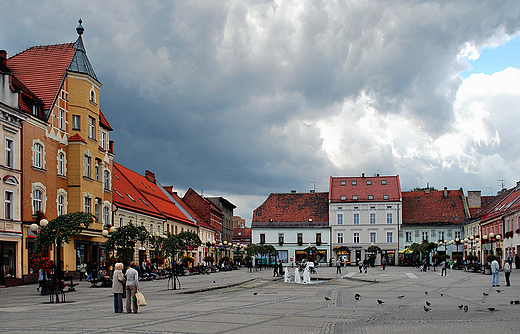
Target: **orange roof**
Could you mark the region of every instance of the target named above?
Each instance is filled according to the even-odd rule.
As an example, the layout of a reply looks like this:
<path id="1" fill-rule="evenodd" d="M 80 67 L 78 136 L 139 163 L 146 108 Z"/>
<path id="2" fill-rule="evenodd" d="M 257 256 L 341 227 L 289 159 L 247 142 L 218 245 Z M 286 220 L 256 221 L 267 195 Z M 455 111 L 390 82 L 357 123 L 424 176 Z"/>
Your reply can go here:
<path id="1" fill-rule="evenodd" d="M 85 141 L 79 134 L 75 134 L 75 135 L 69 137 L 68 140 L 69 142 L 80 141 L 86 143 L 86 139 Z"/>
<path id="2" fill-rule="evenodd" d="M 114 131 L 113 130 L 101 110 L 100 111 L 100 122 L 101 126 L 102 126 L 106 129 L 110 131 Z"/>
<path id="3" fill-rule="evenodd" d="M 256 222 L 307 222 L 311 221 L 314 225 L 319 222 L 327 222 L 328 226 L 329 214 L 328 193 L 274 193 L 270 194 L 266 201 L 253 211 L 252 225 L 254 226 Z"/>
<path id="4" fill-rule="evenodd" d="M 31 91 L 44 101 L 45 109 L 50 109 L 62 83 L 75 52 L 74 43 L 62 44 L 32 47 L 8 59 L 7 63 L 13 74 Z"/>
<path id="5" fill-rule="evenodd" d="M 466 216 L 464 206 L 464 195 L 462 189 L 457 190 L 446 190 L 446 198 L 443 190 L 430 190 L 429 193 L 424 191 L 415 191 L 403 192 L 402 205 L 402 221 L 403 225 L 409 225 L 413 226 L 425 224 L 430 226 L 451 225 L 459 225 L 466 220 Z"/>
<path id="6" fill-rule="evenodd" d="M 185 203 L 182 200 L 176 193 L 170 192 L 169 191 L 170 194 L 174 199 L 176 203 L 180 206 L 192 217 L 196 220 L 198 225 L 207 229 L 214 231 L 214 229 L 207 223 L 202 219 Z"/>
<path id="7" fill-rule="evenodd" d="M 401 201 L 401 193 L 399 177 L 398 175 L 397 176 L 351 177 L 330 177 L 329 192 L 329 199 L 331 203 L 338 202 L 355 202 L 378 201 Z"/>
<path id="8" fill-rule="evenodd" d="M 114 162 L 114 169 L 116 169 L 127 178 L 127 179 L 136 189 L 140 193 L 143 200 L 152 205 L 167 218 L 185 223 L 196 227 L 196 224 L 186 217 L 182 212 L 163 192 L 157 185 L 149 181 L 143 176 Z M 116 199 L 117 195 L 113 197 Z"/>

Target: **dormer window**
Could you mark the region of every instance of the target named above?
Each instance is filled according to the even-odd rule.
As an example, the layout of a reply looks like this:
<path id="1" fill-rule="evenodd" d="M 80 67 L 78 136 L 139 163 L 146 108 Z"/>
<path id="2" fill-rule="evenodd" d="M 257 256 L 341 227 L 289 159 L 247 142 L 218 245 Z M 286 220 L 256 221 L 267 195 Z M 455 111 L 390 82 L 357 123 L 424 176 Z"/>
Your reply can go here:
<path id="1" fill-rule="evenodd" d="M 353 181 L 352 180 L 351 185 L 355 186 L 353 185 L 357 185 L 357 181 Z"/>
<path id="2" fill-rule="evenodd" d="M 383 195 L 384 200 L 388 200 L 389 199 L 389 195 Z"/>
<path id="3" fill-rule="evenodd" d="M 388 184 L 387 183 L 387 181 L 385 180 L 381 180 L 381 184 L 384 185 Z"/>
<path id="4" fill-rule="evenodd" d="M 358 196 L 357 195 L 353 195 L 352 198 L 353 200 L 357 200 L 358 198 Z"/>
<path id="5" fill-rule="evenodd" d="M 346 200 L 346 196 L 341 196 L 341 198 L 339 198 L 343 201 Z"/>
<path id="6" fill-rule="evenodd" d="M 368 195 L 368 199 L 371 200 L 375 199 L 374 198 L 374 196 L 372 195 Z"/>
<path id="7" fill-rule="evenodd" d="M 341 181 L 340 184 L 341 186 L 345 186 L 346 185 L 346 181 Z"/>
<path id="8" fill-rule="evenodd" d="M 367 185 L 371 185 L 372 184 L 371 180 L 367 180 L 366 183 Z"/>
<path id="9" fill-rule="evenodd" d="M 33 115 L 38 116 L 39 114 L 39 108 L 37 104 L 34 104 L 32 108 L 32 113 Z"/>

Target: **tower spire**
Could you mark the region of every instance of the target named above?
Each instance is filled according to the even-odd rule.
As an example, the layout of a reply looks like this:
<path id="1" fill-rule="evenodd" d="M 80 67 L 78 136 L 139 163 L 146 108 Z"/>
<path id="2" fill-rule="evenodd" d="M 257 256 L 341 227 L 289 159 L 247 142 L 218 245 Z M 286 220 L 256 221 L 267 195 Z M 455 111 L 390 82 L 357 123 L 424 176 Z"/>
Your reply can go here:
<path id="1" fill-rule="evenodd" d="M 82 21 L 81 17 L 78 21 L 79 23 L 78 28 L 77 26 L 76 30 L 79 36 L 80 35 L 81 37 L 82 33 L 83 35 L 84 29 L 82 25 Z"/>

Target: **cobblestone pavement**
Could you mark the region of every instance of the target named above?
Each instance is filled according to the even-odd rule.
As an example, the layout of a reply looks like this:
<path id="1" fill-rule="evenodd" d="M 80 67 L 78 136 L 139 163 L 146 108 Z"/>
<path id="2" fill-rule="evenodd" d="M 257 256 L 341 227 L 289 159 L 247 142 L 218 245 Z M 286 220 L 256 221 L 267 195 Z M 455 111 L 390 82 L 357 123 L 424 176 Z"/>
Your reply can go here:
<path id="1" fill-rule="evenodd" d="M 319 267 L 313 277 L 323 279 L 322 283 L 304 285 L 283 282 L 283 278 L 273 278 L 270 270 L 250 273 L 245 269 L 200 276 L 180 277 L 182 288 L 178 290 L 167 290 L 167 280 L 141 282 L 141 288 L 149 305 L 140 308 L 140 314 L 114 314 L 111 288 L 90 288 L 88 283 L 81 282 L 76 291 L 67 293 L 67 303 L 49 304 L 49 297 L 37 295 L 36 285 L 30 285 L 0 289 L 0 333 L 63 333 L 263 333 L 405 333 L 504 332 L 515 333 L 520 327 L 520 305 L 511 305 L 510 300 L 520 300 L 520 269 L 511 274 L 512 287 L 505 287 L 503 273 L 499 274 L 501 287 L 491 288 L 491 276 L 455 270 L 442 278 L 437 271 L 420 272 L 415 268 L 389 267 L 384 271 L 379 268 L 369 268 L 368 274 L 360 274 L 355 267 L 343 268 L 343 275 L 335 275 L 335 268 Z M 468 312 L 458 308 L 458 305 L 468 306 Z M 425 312 L 426 301 L 431 304 Z M 384 302 L 378 305 L 377 298 Z M 356 301 L 355 294 L 361 295 Z"/>

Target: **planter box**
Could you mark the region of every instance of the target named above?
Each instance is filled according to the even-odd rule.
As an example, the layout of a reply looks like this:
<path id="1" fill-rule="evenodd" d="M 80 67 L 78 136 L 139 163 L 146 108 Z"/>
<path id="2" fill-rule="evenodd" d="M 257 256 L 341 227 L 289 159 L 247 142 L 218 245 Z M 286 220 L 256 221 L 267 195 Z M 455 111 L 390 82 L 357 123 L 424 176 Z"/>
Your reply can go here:
<path id="1" fill-rule="evenodd" d="M 6 284 L 6 286 L 16 286 L 21 285 L 21 279 L 19 278 L 5 278 Z"/>

